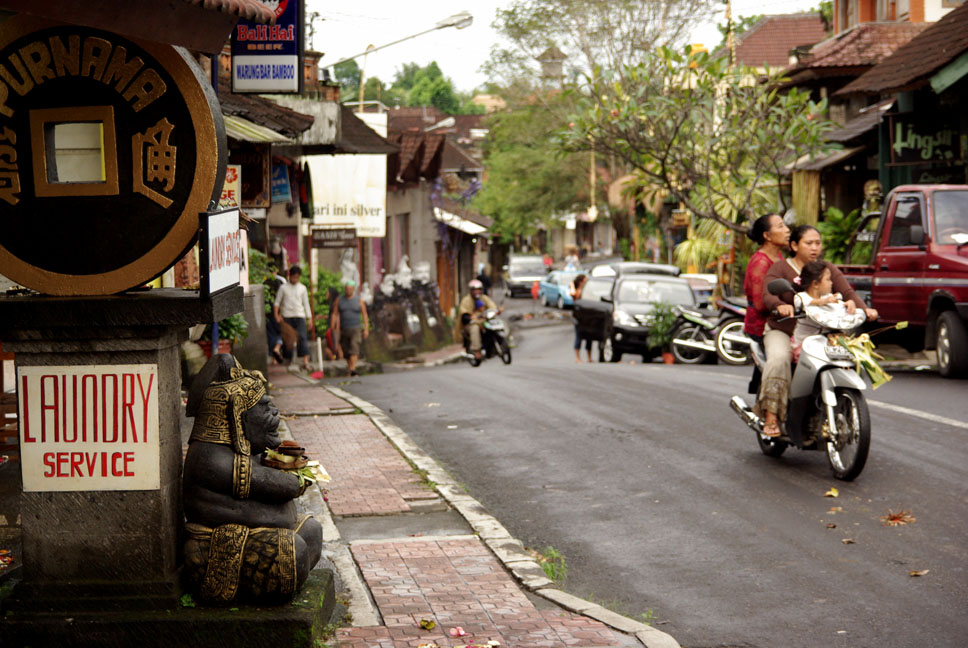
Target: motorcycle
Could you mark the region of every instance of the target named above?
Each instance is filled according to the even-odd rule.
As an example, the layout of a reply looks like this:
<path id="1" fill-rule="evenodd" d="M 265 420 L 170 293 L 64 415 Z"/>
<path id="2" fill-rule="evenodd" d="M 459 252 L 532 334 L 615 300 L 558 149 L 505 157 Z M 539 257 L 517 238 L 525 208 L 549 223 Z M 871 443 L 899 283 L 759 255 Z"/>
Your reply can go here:
<path id="1" fill-rule="evenodd" d="M 463 357 L 474 367 L 479 366 L 483 360 L 495 357 L 500 357 L 505 365 L 510 364 L 512 359 L 508 327 L 504 320 L 498 317 L 498 311 L 494 309 L 488 309 L 483 313 L 481 359 L 476 358 L 470 349 L 470 339 L 468 335 L 464 335 L 464 350 Z"/>
<path id="2" fill-rule="evenodd" d="M 720 310 L 716 311 L 679 305 L 677 308 L 681 321 L 673 331 L 672 351 L 676 361 L 685 364 L 698 364 L 707 362 L 714 354 L 728 364 L 743 364 L 748 361 L 748 346 L 749 338 L 743 332 L 743 317 L 745 310 L 740 301 L 733 298 L 720 299 Z M 723 330 L 729 330 L 729 337 L 720 341 Z M 734 328 L 738 324 L 738 333 Z"/>
<path id="3" fill-rule="evenodd" d="M 729 405 L 754 432 L 761 451 L 769 457 L 780 457 L 790 445 L 806 451 L 824 449 L 835 478 L 847 481 L 855 479 L 861 472 L 868 456 L 871 431 L 870 418 L 865 396 L 866 383 L 856 371 L 853 357 L 847 349 L 832 341 L 832 337 L 860 326 L 866 318 L 862 309 L 850 315 L 844 310 L 836 314 L 811 305 L 792 316 L 798 318 L 806 317 L 822 327 L 820 334 L 807 337 L 802 344 L 799 358 L 793 369 L 790 385 L 786 420 L 781 422 L 781 436 L 769 437 L 763 435 L 764 422 L 740 396 L 733 396 Z M 756 369 L 748 391 L 756 396 L 759 386 L 759 373 L 766 362 L 762 345 L 753 341 L 751 348 Z M 784 279 L 776 279 L 767 286 L 771 294 L 780 295 L 793 292 L 793 286 Z"/>

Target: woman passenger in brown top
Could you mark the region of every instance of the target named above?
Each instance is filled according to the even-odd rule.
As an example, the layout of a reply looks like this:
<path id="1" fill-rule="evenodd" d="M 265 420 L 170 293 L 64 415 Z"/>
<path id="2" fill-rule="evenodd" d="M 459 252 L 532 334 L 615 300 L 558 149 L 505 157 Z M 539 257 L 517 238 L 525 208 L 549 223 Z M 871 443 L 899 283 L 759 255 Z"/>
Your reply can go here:
<path id="1" fill-rule="evenodd" d="M 797 321 L 791 318 L 781 322 L 777 319 L 793 316 L 794 306 L 781 301 L 778 296 L 769 293 L 768 284 L 775 279 L 782 278 L 790 282 L 798 291 L 799 275 L 804 265 L 821 257 L 822 241 L 819 231 L 811 225 L 800 225 L 791 232 L 789 242 L 792 256 L 771 266 L 765 277 L 763 301 L 770 314 L 767 320 L 764 336 L 764 347 L 767 353 L 756 410 L 765 419 L 764 432 L 765 436 L 773 436 L 779 433 L 777 424 L 785 419 L 789 385 L 791 377 L 791 358 L 792 346 L 790 340 Z M 878 314 L 876 310 L 867 306 L 857 295 L 840 270 L 830 262 L 824 261 L 831 273 L 833 292 L 841 294 L 850 313 L 856 308 L 863 308 L 869 321 L 877 320 Z"/>

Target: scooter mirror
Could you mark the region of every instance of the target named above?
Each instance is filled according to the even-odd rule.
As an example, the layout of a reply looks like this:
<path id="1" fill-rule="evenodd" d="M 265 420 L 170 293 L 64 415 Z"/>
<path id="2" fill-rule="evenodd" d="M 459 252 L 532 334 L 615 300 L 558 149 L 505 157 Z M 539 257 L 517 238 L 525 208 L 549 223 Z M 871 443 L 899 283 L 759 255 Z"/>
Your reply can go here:
<path id="1" fill-rule="evenodd" d="M 783 278 L 778 278 L 770 282 L 767 287 L 770 294 L 778 296 L 788 292 L 795 292 L 794 288 L 788 280 Z"/>

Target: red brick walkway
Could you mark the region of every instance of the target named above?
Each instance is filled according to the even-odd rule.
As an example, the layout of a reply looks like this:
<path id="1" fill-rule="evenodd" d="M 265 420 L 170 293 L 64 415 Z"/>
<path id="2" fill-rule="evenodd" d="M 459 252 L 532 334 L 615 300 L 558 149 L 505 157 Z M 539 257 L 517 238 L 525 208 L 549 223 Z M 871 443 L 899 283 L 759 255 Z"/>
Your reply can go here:
<path id="1" fill-rule="evenodd" d="M 337 634 L 341 648 L 408 648 L 432 642 L 444 647 L 486 643 L 492 639 L 502 646 L 518 648 L 568 646 L 618 646 L 611 629 L 592 619 L 558 610 L 537 610 L 489 550 L 476 538 L 451 539 L 353 544 L 352 551 L 384 620 L 385 626 L 340 629 Z M 433 620 L 437 626 L 430 631 L 420 628 L 420 620 Z M 451 638 L 448 631 L 459 626 L 469 635 Z"/>
<path id="2" fill-rule="evenodd" d="M 293 435 L 306 449 L 309 455 L 319 461 L 332 477 L 332 481 L 327 485 L 329 505 L 334 515 L 345 516 L 381 515 L 408 512 L 412 509 L 408 502 L 438 498 L 435 493 L 420 483 L 420 478 L 366 415 L 342 415 L 338 416 L 298 417 L 287 422 Z M 288 397 L 279 400 L 284 404 Z"/>

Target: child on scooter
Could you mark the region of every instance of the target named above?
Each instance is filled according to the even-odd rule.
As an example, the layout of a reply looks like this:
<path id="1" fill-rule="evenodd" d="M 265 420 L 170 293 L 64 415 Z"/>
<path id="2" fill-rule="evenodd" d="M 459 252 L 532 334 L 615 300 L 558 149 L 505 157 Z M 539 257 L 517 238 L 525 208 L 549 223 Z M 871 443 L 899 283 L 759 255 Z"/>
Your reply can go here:
<path id="1" fill-rule="evenodd" d="M 832 312 L 843 312 L 852 313 L 855 309 L 853 302 L 845 303 L 839 293 L 832 293 L 832 279 L 831 272 L 824 261 L 811 261 L 804 265 L 799 278 L 802 291 L 795 295 L 795 307 L 799 310 L 808 306 L 821 307 Z M 820 333 L 822 328 L 819 324 L 807 317 L 798 318 L 793 335 L 793 353 L 795 361 L 799 356 L 800 348 L 806 338 Z"/>

